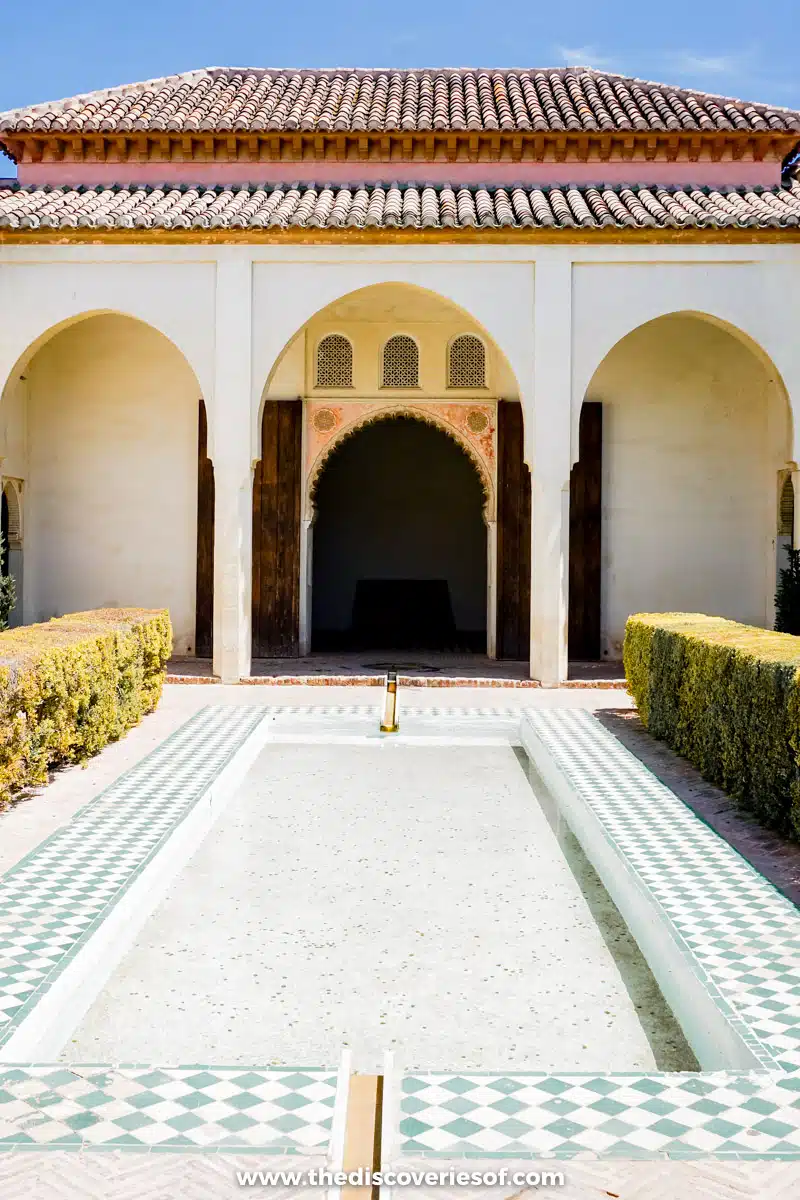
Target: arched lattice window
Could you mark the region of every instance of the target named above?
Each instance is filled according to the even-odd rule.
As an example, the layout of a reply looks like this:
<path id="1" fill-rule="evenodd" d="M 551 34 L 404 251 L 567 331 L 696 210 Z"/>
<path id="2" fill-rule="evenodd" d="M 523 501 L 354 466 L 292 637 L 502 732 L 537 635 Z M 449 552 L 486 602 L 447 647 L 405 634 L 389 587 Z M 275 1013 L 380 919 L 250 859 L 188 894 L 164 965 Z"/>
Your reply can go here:
<path id="1" fill-rule="evenodd" d="M 415 388 L 419 386 L 419 354 L 417 345 L 413 338 L 406 335 L 395 335 L 387 341 L 384 347 L 383 358 L 383 386 L 390 388 Z"/>
<path id="2" fill-rule="evenodd" d="M 792 537 L 794 528 L 794 491 L 791 474 L 785 480 L 781 491 L 779 511 L 779 523 L 778 536 Z"/>
<path id="3" fill-rule="evenodd" d="M 448 369 L 448 387 L 456 388 L 482 389 L 486 387 L 486 363 L 485 348 L 481 340 L 474 335 L 464 334 L 455 338 L 450 347 Z"/>
<path id="4" fill-rule="evenodd" d="M 321 339 L 317 347 L 316 364 L 316 386 L 322 388 L 349 388 L 353 386 L 353 350 L 349 339 L 340 334 L 330 334 Z"/>

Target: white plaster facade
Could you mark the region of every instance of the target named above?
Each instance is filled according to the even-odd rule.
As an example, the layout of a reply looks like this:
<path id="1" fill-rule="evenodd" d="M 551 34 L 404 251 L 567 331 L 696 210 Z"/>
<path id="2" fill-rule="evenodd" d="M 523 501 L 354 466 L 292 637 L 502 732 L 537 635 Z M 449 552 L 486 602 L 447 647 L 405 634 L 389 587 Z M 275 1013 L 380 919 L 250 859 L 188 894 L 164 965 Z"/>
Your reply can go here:
<path id="1" fill-rule="evenodd" d="M 525 421 L 525 456 L 532 475 L 531 674 L 550 685 L 566 677 L 569 480 L 583 398 L 604 403 L 603 634 L 606 651 L 617 655 L 627 614 L 642 608 L 702 609 L 766 625 L 772 621 L 779 482 L 799 463 L 797 406 L 800 402 L 800 249 L 792 243 L 560 244 L 554 240 L 514 244 L 357 244 L 0 245 L 0 450 L 2 474 L 22 481 L 24 492 L 25 620 L 108 603 L 170 606 L 179 653 L 192 651 L 198 397 L 206 401 L 216 491 L 214 669 L 227 681 L 248 673 L 250 657 L 251 495 L 253 465 L 259 455 L 261 406 L 272 398 L 312 395 L 307 370 L 315 333 L 345 325 L 353 336 L 360 398 L 375 391 L 374 358 L 384 332 L 417 332 L 425 363 L 421 394 L 447 400 L 442 349 L 454 332 L 477 331 L 490 347 L 489 398 L 520 398 Z M 370 324 L 353 296 L 385 284 L 405 310 Z"/>

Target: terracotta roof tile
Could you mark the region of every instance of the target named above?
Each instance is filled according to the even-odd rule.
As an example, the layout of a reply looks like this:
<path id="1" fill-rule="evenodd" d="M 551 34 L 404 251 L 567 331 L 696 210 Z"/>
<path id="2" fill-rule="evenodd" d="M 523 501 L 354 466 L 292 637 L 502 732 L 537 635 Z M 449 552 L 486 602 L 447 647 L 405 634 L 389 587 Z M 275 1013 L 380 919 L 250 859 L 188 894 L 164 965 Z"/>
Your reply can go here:
<path id="1" fill-rule="evenodd" d="M 456 131 L 613 132 L 617 131 L 714 132 L 800 132 L 800 113 L 577 67 L 535 70 L 294 70 L 211 68 L 0 113 L 0 133 L 256 132 L 263 131 Z"/>
<path id="2" fill-rule="evenodd" d="M 512 229 L 697 228 L 787 228 L 800 226 L 800 181 L 772 189 L 731 188 L 725 189 L 644 187 L 468 187 L 399 185 L 297 186 L 254 185 L 237 187 L 171 186 L 24 187 L 11 180 L 0 184 L 0 230 L 80 229 L 251 229 L 277 227 L 317 228 Z"/>

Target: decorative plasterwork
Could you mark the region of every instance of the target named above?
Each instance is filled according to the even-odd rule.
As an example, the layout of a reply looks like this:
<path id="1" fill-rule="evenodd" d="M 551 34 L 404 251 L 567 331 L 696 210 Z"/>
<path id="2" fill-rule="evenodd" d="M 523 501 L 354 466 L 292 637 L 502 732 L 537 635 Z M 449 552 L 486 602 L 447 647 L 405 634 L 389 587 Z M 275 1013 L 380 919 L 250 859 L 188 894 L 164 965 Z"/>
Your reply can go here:
<path id="1" fill-rule="evenodd" d="M 399 416 L 419 420 L 437 427 L 453 440 L 470 459 L 479 475 L 484 494 L 484 517 L 487 522 L 494 521 L 496 512 L 496 457 L 497 409 L 495 400 L 447 402 L 432 402 L 408 400 L 379 400 L 356 402 L 334 402 L 308 400 L 306 404 L 304 505 L 307 519 L 313 519 L 316 488 L 326 461 L 342 442 L 367 425 L 383 419 Z"/>

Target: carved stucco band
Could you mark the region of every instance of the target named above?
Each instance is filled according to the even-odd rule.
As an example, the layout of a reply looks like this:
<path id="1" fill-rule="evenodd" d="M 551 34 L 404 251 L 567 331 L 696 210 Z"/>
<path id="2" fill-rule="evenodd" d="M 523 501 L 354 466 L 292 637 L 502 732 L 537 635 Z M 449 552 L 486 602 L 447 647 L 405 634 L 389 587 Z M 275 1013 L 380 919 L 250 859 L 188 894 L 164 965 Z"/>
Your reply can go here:
<path id="1" fill-rule="evenodd" d="M 484 518 L 487 523 L 496 520 L 496 402 L 487 400 L 442 403 L 390 402 L 359 403 L 330 401 L 308 401 L 306 407 L 306 483 L 304 491 L 305 519 L 313 520 L 315 495 L 322 471 L 328 459 L 344 441 L 368 425 L 384 419 L 400 416 L 425 422 L 444 432 L 468 457 L 478 473 L 484 497 Z M 471 417 L 477 429 L 471 429 L 467 422 Z M 487 422 L 482 426 L 481 416 L 485 416 Z M 464 417 L 456 423 L 455 415 Z"/>

